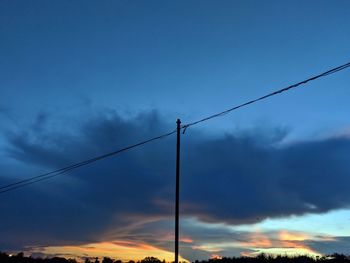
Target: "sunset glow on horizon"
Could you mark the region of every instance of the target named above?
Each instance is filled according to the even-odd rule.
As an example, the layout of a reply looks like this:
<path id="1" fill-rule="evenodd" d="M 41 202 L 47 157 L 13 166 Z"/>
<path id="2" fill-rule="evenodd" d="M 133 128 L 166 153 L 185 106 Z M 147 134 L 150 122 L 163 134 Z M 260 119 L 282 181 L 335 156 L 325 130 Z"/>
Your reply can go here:
<path id="1" fill-rule="evenodd" d="M 174 257 L 173 253 L 168 251 L 157 248 L 151 245 L 136 243 L 125 241 L 115 241 L 111 242 L 107 242 L 95 243 L 78 246 L 55 246 L 32 248 L 27 252 L 28 254 L 33 253 L 41 253 L 49 255 L 55 255 L 64 257 L 69 258 L 97 258 L 109 257 L 114 259 L 118 259 L 124 261 L 128 261 L 132 260 L 137 261 L 143 259 L 147 257 L 156 257 L 167 262 L 172 262 Z M 181 256 L 179 260 L 188 262 L 188 260 L 184 259 Z"/>
<path id="2" fill-rule="evenodd" d="M 320 240 L 336 241 L 333 237 L 327 237 L 313 236 L 305 233 L 283 230 L 271 233 L 260 231 L 249 233 L 246 241 L 238 241 L 210 243 L 204 243 L 196 242 L 189 237 L 182 239 L 182 246 L 180 246 L 180 255 L 182 250 L 185 246 L 189 246 L 194 250 L 207 252 L 210 258 L 215 258 L 230 257 L 224 252 L 231 248 L 240 249 L 240 256 L 255 257 L 262 253 L 274 256 L 280 255 L 293 256 L 303 255 L 312 256 L 320 256 L 322 254 L 308 246 L 305 242 L 315 240 Z M 27 254 L 36 253 L 40 253 L 48 255 L 56 255 L 68 258 L 83 258 L 108 257 L 125 261 L 133 260 L 137 261 L 147 257 L 156 257 L 167 262 L 172 262 L 174 258 L 173 252 L 160 248 L 154 246 L 150 244 L 121 240 L 105 242 L 74 246 L 60 246 L 38 247 L 32 247 L 26 251 Z M 181 261 L 191 261 L 184 257 L 180 257 Z"/>

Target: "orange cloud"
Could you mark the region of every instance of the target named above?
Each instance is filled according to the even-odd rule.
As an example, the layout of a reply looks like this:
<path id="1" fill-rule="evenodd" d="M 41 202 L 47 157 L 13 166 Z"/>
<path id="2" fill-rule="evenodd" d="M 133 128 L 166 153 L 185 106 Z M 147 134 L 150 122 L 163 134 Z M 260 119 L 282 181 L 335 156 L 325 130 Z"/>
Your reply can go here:
<path id="1" fill-rule="evenodd" d="M 309 239 L 314 239 L 313 237 L 305 233 L 299 232 L 293 232 L 282 230 L 277 233 L 277 239 L 275 234 L 269 234 L 273 236 L 272 237 L 259 231 L 255 232 L 251 234 L 248 241 L 244 242 L 240 242 L 237 244 L 241 247 L 252 250 L 253 252 L 246 251 L 241 253 L 242 256 L 254 256 L 260 253 L 275 254 L 299 255 L 302 254 L 315 255 L 319 255 L 319 253 L 313 250 L 302 242 Z"/>
<path id="2" fill-rule="evenodd" d="M 292 232 L 284 230 L 280 231 L 279 234 L 280 248 L 287 248 L 293 251 L 293 253 L 317 255 L 319 254 L 306 245 L 303 241 L 310 239 L 312 239 L 313 238 L 305 233 L 297 232 Z"/>
<path id="3" fill-rule="evenodd" d="M 213 254 L 209 257 L 212 259 L 222 259 L 222 256 L 221 256 L 217 254 Z"/>
<path id="4" fill-rule="evenodd" d="M 258 231 L 251 234 L 248 241 L 243 242 L 239 242 L 238 245 L 241 246 L 250 248 L 253 247 L 267 248 L 272 246 L 272 243 L 268 236 Z"/>
<path id="5" fill-rule="evenodd" d="M 174 260 L 174 256 L 173 252 L 168 251 L 146 244 L 127 241 L 115 241 L 111 242 L 105 242 L 89 244 L 78 246 L 52 246 L 46 247 L 32 248 L 30 252 L 39 252 L 50 255 L 54 254 L 59 255 L 65 257 L 104 257 L 104 256 L 112 258 L 119 259 L 125 261 L 142 259 L 149 256 L 153 256 L 171 262 Z M 180 256 L 181 261 L 188 261 Z"/>
<path id="6" fill-rule="evenodd" d="M 306 240 L 310 238 L 311 237 L 305 234 L 306 233 L 293 232 L 289 232 L 285 230 L 283 230 L 279 232 L 279 239 L 285 241 L 302 241 Z"/>
<path id="7" fill-rule="evenodd" d="M 214 253 L 221 252 L 222 250 L 222 248 L 217 245 L 209 244 L 201 244 L 203 245 L 193 246 L 192 245 L 192 249 L 196 250 L 200 250 Z"/>
<path id="8" fill-rule="evenodd" d="M 188 243 L 193 243 L 193 240 L 192 239 L 187 237 L 184 237 L 180 239 L 181 242 Z"/>

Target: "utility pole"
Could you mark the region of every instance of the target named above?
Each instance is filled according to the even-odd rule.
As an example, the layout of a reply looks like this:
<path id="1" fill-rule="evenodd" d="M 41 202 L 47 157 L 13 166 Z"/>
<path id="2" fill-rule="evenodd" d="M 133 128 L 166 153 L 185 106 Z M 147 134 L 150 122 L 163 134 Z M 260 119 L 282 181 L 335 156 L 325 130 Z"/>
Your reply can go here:
<path id="1" fill-rule="evenodd" d="M 176 154 L 176 194 L 175 215 L 175 263 L 178 263 L 179 245 L 179 194 L 180 174 L 180 139 L 181 125 L 180 127 L 181 122 L 178 118 L 176 122 L 177 124 L 177 133 Z"/>

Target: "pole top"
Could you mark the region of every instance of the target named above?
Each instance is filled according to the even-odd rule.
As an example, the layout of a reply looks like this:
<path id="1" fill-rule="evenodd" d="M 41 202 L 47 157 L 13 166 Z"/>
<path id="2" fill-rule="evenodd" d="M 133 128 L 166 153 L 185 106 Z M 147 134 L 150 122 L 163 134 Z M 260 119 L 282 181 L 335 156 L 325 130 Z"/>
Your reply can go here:
<path id="1" fill-rule="evenodd" d="M 177 119 L 176 123 L 179 124 L 181 124 L 181 120 L 179 119 Z"/>

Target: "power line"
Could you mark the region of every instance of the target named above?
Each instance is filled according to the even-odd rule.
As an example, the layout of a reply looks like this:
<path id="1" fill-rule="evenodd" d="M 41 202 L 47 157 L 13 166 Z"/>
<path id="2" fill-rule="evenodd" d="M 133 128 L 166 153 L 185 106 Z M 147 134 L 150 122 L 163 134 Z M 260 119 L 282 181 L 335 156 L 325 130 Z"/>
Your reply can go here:
<path id="1" fill-rule="evenodd" d="M 51 178 L 56 176 L 65 174 L 70 171 L 79 167 L 87 165 L 105 158 L 110 157 L 123 152 L 140 146 L 151 142 L 160 139 L 162 139 L 176 133 L 176 129 L 172 131 L 155 137 L 154 137 L 126 147 L 106 154 L 99 156 L 77 163 L 68 166 L 46 173 L 36 176 L 31 177 L 27 179 L 22 180 L 0 187 L 0 194 L 20 188 L 25 186 Z"/>
<path id="2" fill-rule="evenodd" d="M 39 178 L 35 180 L 34 179 L 31 181 L 20 184 L 13 184 L 4 190 L 0 191 L 0 194 L 14 190 L 18 188 L 19 188 L 36 183 L 42 181 L 46 180 L 59 175 L 67 174 L 71 171 L 69 170 L 65 171 L 63 171 L 58 173 L 49 175 L 49 176 Z"/>
<path id="3" fill-rule="evenodd" d="M 67 166 L 56 170 L 26 179 L 22 180 L 0 187 L 0 194 L 10 191 L 32 184 L 60 175 L 66 174 L 70 171 L 97 161 L 120 153 L 142 145 L 151 142 L 155 140 L 161 139 L 171 135 L 177 132 L 176 130 L 171 131 L 171 132 L 158 136 L 152 138 L 129 146 L 94 158 Z M 214 118 L 220 117 L 240 108 L 254 103 L 284 92 L 322 77 L 333 74 L 340 71 L 350 67 L 350 62 L 343 65 L 334 68 L 315 76 L 309 78 L 300 82 L 291 85 L 276 91 L 270 93 L 258 98 L 249 101 L 220 112 L 190 123 L 182 125 L 183 133 L 185 132 L 188 127 L 207 121 Z"/>
<path id="4" fill-rule="evenodd" d="M 220 117 L 240 108 L 254 103 L 284 92 L 317 79 L 323 77 L 330 75 L 350 67 L 350 62 L 347 63 L 342 65 L 326 71 L 320 74 L 299 82 L 278 90 L 270 93 L 258 98 L 249 101 L 220 112 L 190 123 L 182 125 L 183 133 L 185 133 L 186 129 L 197 124 L 207 121 L 214 118 Z"/>

